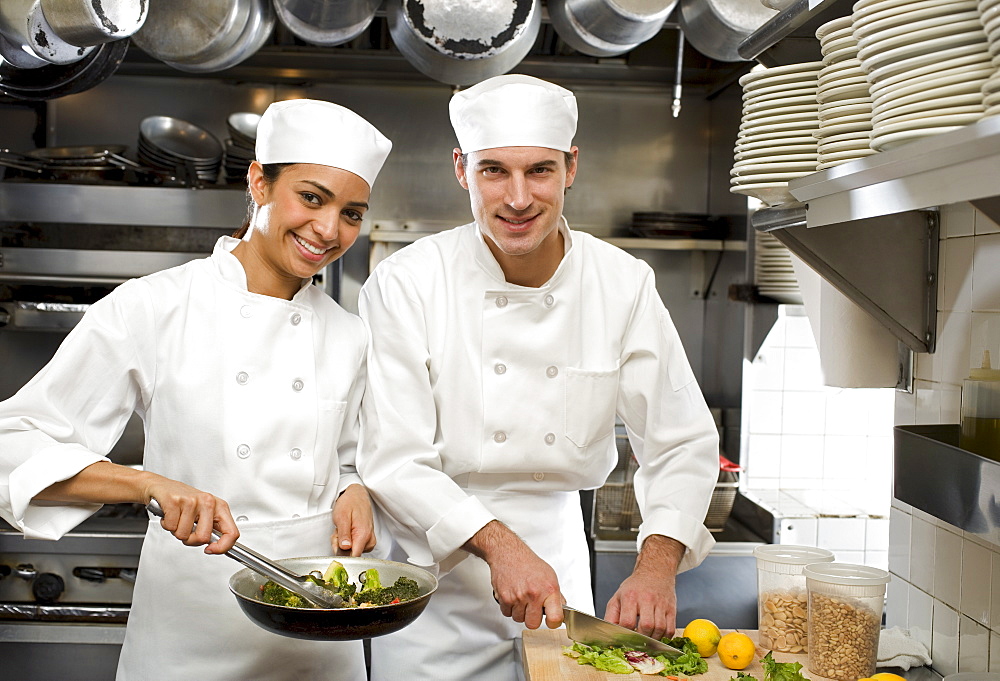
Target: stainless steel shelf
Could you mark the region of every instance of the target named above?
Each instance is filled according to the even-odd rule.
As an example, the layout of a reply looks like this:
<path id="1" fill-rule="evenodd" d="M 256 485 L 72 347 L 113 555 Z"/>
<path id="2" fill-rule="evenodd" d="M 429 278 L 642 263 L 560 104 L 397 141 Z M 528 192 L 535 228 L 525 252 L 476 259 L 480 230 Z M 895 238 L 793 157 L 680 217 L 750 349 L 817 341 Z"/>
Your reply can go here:
<path id="1" fill-rule="evenodd" d="M 0 182 L 0 221 L 13 222 L 66 223 L 112 225 L 143 225 L 147 226 L 217 228 L 232 230 L 234 220 L 246 211 L 246 192 L 224 187 L 197 189 L 166 187 L 149 187 L 50 183 Z"/>
<path id="2" fill-rule="evenodd" d="M 789 190 L 796 199 L 808 205 L 807 225 L 814 227 L 968 201 L 995 219 L 1000 217 L 997 197 L 1000 193 L 996 179 L 1000 174 L 1000 117 L 989 117 L 954 131 L 922 139 L 903 146 L 796 179 L 789 183 Z"/>
<path id="3" fill-rule="evenodd" d="M 815 37 L 815 30 L 824 23 L 850 14 L 854 0 L 797 0 L 745 39 L 737 48 L 738 54 L 745 59 L 758 61 L 767 66 L 773 66 L 810 61 L 819 61 L 821 57 L 819 42 Z"/>

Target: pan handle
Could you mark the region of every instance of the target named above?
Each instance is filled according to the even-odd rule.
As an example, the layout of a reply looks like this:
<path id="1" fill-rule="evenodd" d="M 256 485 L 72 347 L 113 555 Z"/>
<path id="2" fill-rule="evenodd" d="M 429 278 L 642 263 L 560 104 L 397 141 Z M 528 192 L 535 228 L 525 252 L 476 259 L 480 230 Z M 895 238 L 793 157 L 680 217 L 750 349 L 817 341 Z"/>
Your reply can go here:
<path id="1" fill-rule="evenodd" d="M 237 542 L 225 555 L 229 557 L 291 591 L 302 596 L 324 607 L 341 607 L 343 601 L 339 595 L 328 591 L 324 594 L 314 593 L 307 583 L 303 582 L 301 577 L 291 572 L 260 554 Z M 156 500 L 152 499 L 146 506 L 147 510 L 155 516 L 162 518 L 164 513 Z M 213 529 L 212 534 L 213 538 L 219 539 L 221 535 Z"/>

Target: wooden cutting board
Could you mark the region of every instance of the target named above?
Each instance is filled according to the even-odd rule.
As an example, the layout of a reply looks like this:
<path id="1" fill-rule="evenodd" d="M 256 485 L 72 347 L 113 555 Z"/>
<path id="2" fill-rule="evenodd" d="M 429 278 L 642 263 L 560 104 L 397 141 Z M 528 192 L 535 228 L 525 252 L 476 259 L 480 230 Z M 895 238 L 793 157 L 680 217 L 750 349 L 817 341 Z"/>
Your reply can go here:
<path id="1" fill-rule="evenodd" d="M 526 681 L 609 681 L 613 679 L 620 681 L 627 676 L 600 671 L 589 665 L 581 665 L 574 659 L 563 654 L 563 646 L 571 644 L 564 629 L 524 630 L 522 638 L 522 658 Z M 705 674 L 690 677 L 690 681 L 729 681 L 737 672 L 724 667 L 716 656 L 707 659 L 710 668 Z M 757 654 L 754 660 L 743 672 L 763 681 L 763 668 L 759 661 L 768 651 L 760 647 L 756 630 L 739 630 L 752 638 L 757 645 Z M 806 668 L 806 654 L 773 653 L 773 658 L 780 662 L 801 662 L 803 675 L 814 681 L 829 681 L 823 677 L 810 673 Z M 641 678 L 655 679 L 660 677 L 635 674 L 630 677 L 637 681 Z M 733 630 L 721 630 L 726 633 Z"/>

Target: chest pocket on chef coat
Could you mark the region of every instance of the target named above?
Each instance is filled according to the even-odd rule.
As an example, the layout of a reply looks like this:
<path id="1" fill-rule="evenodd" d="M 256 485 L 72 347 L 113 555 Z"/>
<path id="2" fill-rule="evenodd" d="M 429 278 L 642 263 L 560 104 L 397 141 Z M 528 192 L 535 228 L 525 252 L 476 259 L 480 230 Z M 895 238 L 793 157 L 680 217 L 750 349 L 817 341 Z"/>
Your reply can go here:
<path id="1" fill-rule="evenodd" d="M 571 368 L 566 368 L 565 393 L 565 422 L 566 437 L 579 447 L 585 447 L 612 434 L 614 430 L 619 379 L 619 370 L 603 371 L 594 371 Z"/>
<path id="2" fill-rule="evenodd" d="M 313 484 L 317 486 L 324 486 L 330 484 L 336 484 L 339 480 L 339 454 L 337 450 L 345 425 L 344 420 L 347 406 L 347 402 L 321 399 L 318 405 L 318 413 L 319 417 L 317 425 L 315 460 L 315 476 Z"/>

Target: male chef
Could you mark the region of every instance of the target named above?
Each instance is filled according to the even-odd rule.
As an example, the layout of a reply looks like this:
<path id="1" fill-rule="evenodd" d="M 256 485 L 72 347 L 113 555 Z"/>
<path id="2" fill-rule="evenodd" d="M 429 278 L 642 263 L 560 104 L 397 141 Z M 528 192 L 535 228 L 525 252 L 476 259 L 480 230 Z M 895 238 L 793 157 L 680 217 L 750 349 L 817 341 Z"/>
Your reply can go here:
<path id="1" fill-rule="evenodd" d="M 452 96 L 449 115 L 460 145 L 453 153 L 455 176 L 470 196 L 474 222 L 417 241 L 381 263 L 361 290 L 360 310 L 373 336 L 365 410 L 366 443 L 358 467 L 373 496 L 395 521 L 396 558 L 436 569 L 441 584 L 419 620 L 399 633 L 372 639 L 372 679 L 514 681 L 516 672 L 513 642 L 525 628 L 561 625 L 563 603 L 593 613 L 594 608 L 579 491 L 601 486 L 618 461 L 614 433 L 616 416 L 624 422 L 640 466 L 633 481 L 642 516 L 635 569 L 609 601 L 605 618 L 656 637 L 672 634 L 676 625 L 675 573 L 699 564 L 714 542 L 703 523 L 718 472 L 718 434 L 673 324 L 656 291 L 653 273 L 644 262 L 586 233 L 571 230 L 563 216 L 564 195 L 577 173 L 577 103 L 571 91 L 533 77 L 509 75 L 489 79 Z"/>

